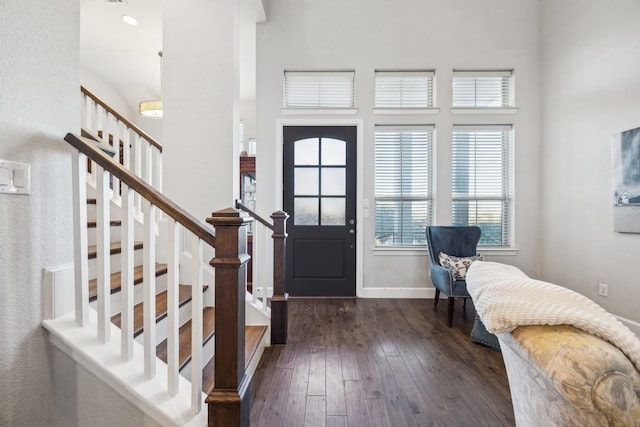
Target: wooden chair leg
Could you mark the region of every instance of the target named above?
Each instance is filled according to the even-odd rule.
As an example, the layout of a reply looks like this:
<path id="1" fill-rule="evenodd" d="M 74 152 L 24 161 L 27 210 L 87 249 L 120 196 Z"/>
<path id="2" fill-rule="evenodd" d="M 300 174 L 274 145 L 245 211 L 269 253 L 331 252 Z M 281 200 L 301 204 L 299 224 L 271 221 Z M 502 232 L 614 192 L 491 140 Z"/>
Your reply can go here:
<path id="1" fill-rule="evenodd" d="M 434 306 L 434 310 L 437 305 L 438 301 L 439 301 L 440 291 L 441 290 L 437 289 L 435 291 Z"/>
<path id="2" fill-rule="evenodd" d="M 448 302 L 447 322 L 448 327 L 452 327 L 452 323 L 454 307 L 454 298 L 450 296 L 449 298 L 448 296 L 449 304 Z"/>

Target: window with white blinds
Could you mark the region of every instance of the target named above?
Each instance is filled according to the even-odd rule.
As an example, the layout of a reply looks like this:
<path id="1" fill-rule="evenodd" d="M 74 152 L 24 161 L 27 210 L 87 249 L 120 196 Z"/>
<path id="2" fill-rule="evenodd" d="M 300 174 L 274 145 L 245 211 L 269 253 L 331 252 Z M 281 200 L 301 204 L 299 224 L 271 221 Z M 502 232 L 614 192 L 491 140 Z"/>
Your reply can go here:
<path id="1" fill-rule="evenodd" d="M 376 223 L 376 246 L 402 246 L 425 245 L 425 227 L 431 223 L 433 200 L 433 126 L 376 126 L 375 133 L 375 201 Z"/>
<path id="2" fill-rule="evenodd" d="M 354 97 L 355 73 L 352 71 L 339 71 L 335 72 L 327 71 L 285 71 L 284 76 L 284 108 L 354 108 Z"/>
<path id="3" fill-rule="evenodd" d="M 455 108 L 498 108 L 513 107 L 515 103 L 513 85 L 513 71 L 509 70 L 483 71 L 464 71 L 454 70 L 453 75 L 453 83 L 452 92 L 453 96 L 452 105 Z"/>
<path id="4" fill-rule="evenodd" d="M 512 245 L 513 199 L 513 138 L 511 126 L 475 125 L 471 126 L 454 126 L 452 138 L 452 225 L 475 225 L 480 227 L 482 231 L 480 245 L 495 246 L 508 246 Z"/>
<path id="5" fill-rule="evenodd" d="M 375 108 L 429 108 L 434 106 L 433 86 L 434 71 L 375 71 Z"/>

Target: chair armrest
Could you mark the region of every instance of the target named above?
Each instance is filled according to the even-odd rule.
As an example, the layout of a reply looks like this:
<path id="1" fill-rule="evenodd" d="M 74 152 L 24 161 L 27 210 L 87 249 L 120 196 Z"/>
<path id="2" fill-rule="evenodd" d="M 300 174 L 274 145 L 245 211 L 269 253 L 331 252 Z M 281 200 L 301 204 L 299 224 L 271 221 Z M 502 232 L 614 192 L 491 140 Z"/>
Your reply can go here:
<path id="1" fill-rule="evenodd" d="M 451 277 L 449 271 L 445 268 L 439 265 L 431 264 L 430 267 L 430 272 L 431 280 L 435 287 L 441 290 L 447 294 L 451 293 Z"/>

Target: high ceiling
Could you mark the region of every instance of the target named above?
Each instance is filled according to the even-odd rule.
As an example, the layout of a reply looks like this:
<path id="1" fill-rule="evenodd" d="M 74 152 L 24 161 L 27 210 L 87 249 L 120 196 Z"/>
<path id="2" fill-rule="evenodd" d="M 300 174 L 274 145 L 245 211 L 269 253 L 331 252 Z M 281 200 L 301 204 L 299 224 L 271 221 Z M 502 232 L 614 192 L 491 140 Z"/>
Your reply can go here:
<path id="1" fill-rule="evenodd" d="M 158 52 L 162 50 L 162 0 L 127 0 L 123 3 L 117 3 L 118 0 L 81 0 L 81 26 L 80 49 L 81 67 L 100 78 L 110 83 L 134 110 L 141 100 L 158 98 L 160 94 L 161 64 Z M 254 25 L 258 17 L 263 16 L 264 12 L 244 11 L 240 15 L 241 48 L 240 61 L 241 76 L 240 81 L 241 99 L 255 99 L 255 32 L 246 29 L 248 25 Z M 138 25 L 132 26 L 125 23 L 122 19 L 123 14 L 137 18 Z M 247 2 L 253 7 L 262 8 L 261 0 Z"/>

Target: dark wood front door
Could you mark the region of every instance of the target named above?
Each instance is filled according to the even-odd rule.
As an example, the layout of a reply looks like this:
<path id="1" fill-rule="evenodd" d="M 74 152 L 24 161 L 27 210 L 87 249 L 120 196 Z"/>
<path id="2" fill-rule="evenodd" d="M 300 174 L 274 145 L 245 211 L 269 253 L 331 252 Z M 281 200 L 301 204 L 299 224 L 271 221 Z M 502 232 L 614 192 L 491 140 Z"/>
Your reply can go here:
<path id="1" fill-rule="evenodd" d="M 294 296 L 355 296 L 356 244 L 356 161 L 357 135 L 355 126 L 285 126 L 283 130 L 284 148 L 283 171 L 284 209 L 291 217 L 287 222 L 286 284 L 287 292 Z"/>

